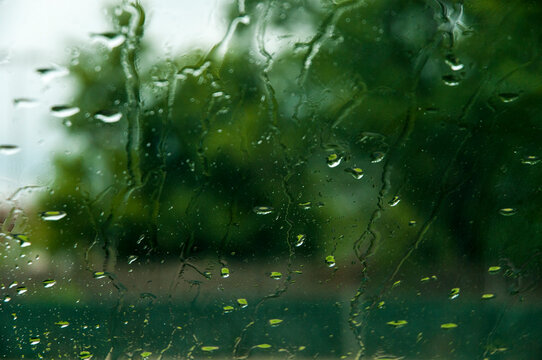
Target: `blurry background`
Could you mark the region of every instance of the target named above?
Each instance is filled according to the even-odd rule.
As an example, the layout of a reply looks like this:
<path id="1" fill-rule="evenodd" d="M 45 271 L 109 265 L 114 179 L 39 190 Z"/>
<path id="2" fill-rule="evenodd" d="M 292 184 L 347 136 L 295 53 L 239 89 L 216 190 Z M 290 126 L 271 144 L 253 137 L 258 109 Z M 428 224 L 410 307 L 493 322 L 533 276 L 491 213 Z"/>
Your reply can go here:
<path id="1" fill-rule="evenodd" d="M 488 0 L 464 5 L 462 1 L 236 1 L 150 1 L 88 2 L 0 1 L 0 110 L 1 255 L 0 354 L 4 358 L 158 359 L 215 357 L 220 358 L 521 359 L 542 354 L 540 342 L 541 210 L 542 69 L 539 51 L 542 33 L 537 25 L 542 8 L 536 1 L 497 2 Z"/>

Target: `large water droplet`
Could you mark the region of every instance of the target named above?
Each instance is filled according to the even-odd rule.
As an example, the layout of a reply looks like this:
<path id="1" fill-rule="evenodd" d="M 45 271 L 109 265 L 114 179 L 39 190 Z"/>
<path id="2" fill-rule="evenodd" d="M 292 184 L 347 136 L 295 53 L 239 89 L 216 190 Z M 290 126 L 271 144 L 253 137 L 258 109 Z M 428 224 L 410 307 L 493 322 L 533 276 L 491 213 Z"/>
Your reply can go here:
<path id="1" fill-rule="evenodd" d="M 235 307 L 231 306 L 227 305 L 229 306 L 224 306 L 223 309 L 223 311 L 225 314 L 230 313 L 235 309 L 233 308 Z"/>
<path id="2" fill-rule="evenodd" d="M 230 276 L 230 272 L 229 268 L 225 267 L 222 267 L 221 270 L 221 277 L 224 278 L 228 278 Z"/>
<path id="3" fill-rule="evenodd" d="M 30 345 L 36 345 L 40 343 L 40 338 L 36 337 L 32 337 L 34 338 L 30 338 Z"/>
<path id="4" fill-rule="evenodd" d="M 70 117 L 78 113 L 79 113 L 80 109 L 78 107 L 66 105 L 59 105 L 51 107 L 51 114 L 56 117 L 61 118 L 65 118 Z"/>
<path id="5" fill-rule="evenodd" d="M 306 235 L 304 234 L 298 234 L 296 237 L 296 239 L 295 246 L 298 247 L 302 246 L 304 243 L 306 239 Z"/>
<path id="6" fill-rule="evenodd" d="M 454 299 L 455 299 L 459 296 L 460 292 L 460 288 L 452 288 L 449 294 L 449 299 L 453 300 Z"/>
<path id="7" fill-rule="evenodd" d="M 27 287 L 23 286 L 20 286 L 16 288 L 17 295 L 21 295 L 27 292 L 28 291 Z"/>
<path id="8" fill-rule="evenodd" d="M 130 255 L 128 258 L 128 264 L 131 264 L 135 262 L 138 258 L 138 256 L 134 255 Z"/>
<path id="9" fill-rule="evenodd" d="M 95 119 L 96 119 L 105 123 L 115 123 L 121 120 L 122 116 L 123 116 L 122 113 L 116 110 L 111 109 L 108 109 L 99 111 L 94 115 Z"/>
<path id="10" fill-rule="evenodd" d="M 38 101 L 36 99 L 26 98 L 17 98 L 13 100 L 13 102 L 14 106 L 18 108 L 32 108 L 37 106 L 38 105 Z"/>
<path id="11" fill-rule="evenodd" d="M 5 155 L 12 155 L 17 153 L 21 150 L 20 149 L 17 145 L 6 144 L 2 144 L 1 146 L 0 144 L 0 154 Z"/>
<path id="12" fill-rule="evenodd" d="M 499 266 L 492 266 L 488 268 L 488 272 L 491 274 L 497 274 L 499 271 L 500 273 L 501 267 Z"/>
<path id="13" fill-rule="evenodd" d="M 44 280 L 43 283 L 44 287 L 47 288 L 53 287 L 56 283 L 56 280 L 52 279 L 46 279 L 48 280 Z"/>
<path id="14" fill-rule="evenodd" d="M 326 160 L 327 164 L 330 168 L 333 168 L 337 166 L 341 163 L 342 157 L 335 153 L 328 155 Z"/>
<path id="15" fill-rule="evenodd" d="M 355 179 L 360 179 L 362 178 L 364 174 L 362 169 L 358 167 L 352 167 L 354 168 L 349 168 L 345 169 L 345 172 L 347 172 L 351 174 Z"/>
<path id="16" fill-rule="evenodd" d="M 522 164 L 527 165 L 535 165 L 539 163 L 540 163 L 540 159 L 537 156 L 531 155 L 527 156 L 525 156 L 521 161 Z"/>
<path id="17" fill-rule="evenodd" d="M 329 255 L 325 257 L 325 262 L 328 267 L 334 267 L 336 264 L 335 259 L 333 255 Z"/>
<path id="18" fill-rule="evenodd" d="M 103 33 L 91 33 L 90 37 L 94 40 L 92 41 L 98 42 L 106 46 L 110 49 L 112 49 L 121 45 L 125 42 L 125 36 L 122 34 L 117 33 L 113 32 L 105 32 Z"/>
<path id="19" fill-rule="evenodd" d="M 282 274 L 283 273 L 274 271 L 270 273 L 270 277 L 273 279 L 277 280 L 281 279 L 282 275 Z"/>
<path id="20" fill-rule="evenodd" d="M 499 210 L 499 213 L 503 216 L 512 216 L 516 214 L 517 213 L 517 209 L 513 208 L 503 208 Z"/>
<path id="21" fill-rule="evenodd" d="M 7 303 L 7 302 L 11 301 L 11 297 L 9 295 L 5 295 L 3 301 Z"/>
<path id="22" fill-rule="evenodd" d="M 457 86 L 460 84 L 460 79 L 458 76 L 454 75 L 445 75 L 442 77 L 442 81 L 443 81 L 445 85 L 450 86 L 452 87 Z"/>
<path id="23" fill-rule="evenodd" d="M 237 298 L 237 303 L 240 308 L 246 308 L 248 305 L 248 303 L 246 299 L 244 298 L 239 298 L 238 300 Z"/>
<path id="24" fill-rule="evenodd" d="M 388 203 L 389 206 L 394 207 L 398 205 L 400 201 L 400 197 L 396 195 L 396 196 L 393 197 Z"/>
<path id="25" fill-rule="evenodd" d="M 15 240 L 19 241 L 20 247 L 27 247 L 31 245 L 31 243 L 26 235 L 20 234 L 14 234 L 13 236 Z"/>
<path id="26" fill-rule="evenodd" d="M 274 210 L 274 208 L 269 206 L 257 206 L 253 208 L 254 213 L 255 213 L 259 215 L 264 215 L 271 214 Z"/>
<path id="27" fill-rule="evenodd" d="M 61 211 L 45 211 L 40 214 L 42 220 L 47 221 L 57 221 L 63 218 L 67 215 L 65 212 Z"/>
<path id="28" fill-rule="evenodd" d="M 105 272 L 101 271 L 97 271 L 93 273 L 93 277 L 96 279 L 101 279 L 106 277 L 108 275 Z"/>

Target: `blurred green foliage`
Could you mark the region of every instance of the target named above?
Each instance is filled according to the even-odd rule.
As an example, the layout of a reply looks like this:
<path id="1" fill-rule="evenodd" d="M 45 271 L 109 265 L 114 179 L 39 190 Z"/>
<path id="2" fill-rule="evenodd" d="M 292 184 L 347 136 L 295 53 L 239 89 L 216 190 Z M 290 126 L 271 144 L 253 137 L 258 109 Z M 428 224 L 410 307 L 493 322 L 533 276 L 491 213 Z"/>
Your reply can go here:
<path id="1" fill-rule="evenodd" d="M 65 136 L 78 140 L 78 150 L 56 157 L 54 191 L 41 199 L 39 210 L 64 210 L 68 215 L 64 221 L 35 224 L 33 232 L 54 251 L 71 246 L 95 244 L 123 256 L 147 254 L 151 257 L 205 255 L 257 257 L 288 254 L 299 234 L 307 234 L 307 241 L 295 253 L 324 260 L 325 255 L 334 254 L 338 262 L 370 256 L 391 273 L 402 258 L 424 267 L 450 269 L 466 264 L 476 267 L 502 262 L 515 271 L 533 265 L 540 274 L 542 165 L 526 165 L 526 157 L 542 155 L 542 64 L 540 60 L 542 28 L 534 26 L 542 16 L 542 6 L 536 1 L 348 1 L 246 1 L 246 14 L 233 7 L 228 9 L 233 35 L 207 52 L 196 49 L 173 58 L 155 58 L 145 42 L 144 9 L 136 8 L 117 17 L 115 27 L 127 40 L 118 48 L 82 45 L 77 63 L 69 69 L 80 85 L 74 103 L 82 111 L 71 118 Z M 103 123 L 94 114 L 105 110 L 123 113 L 120 122 Z M 273 214 L 256 215 L 254 206 L 273 206 Z M 342 161 L 331 169 L 325 161 L 333 153 Z M 364 176 L 358 180 L 347 171 L 354 166 L 362 169 Z M 501 216 L 501 208 L 517 208 L 515 216 Z M 299 204 L 311 202 L 309 210 Z M 395 196 L 401 201 L 391 207 Z"/>

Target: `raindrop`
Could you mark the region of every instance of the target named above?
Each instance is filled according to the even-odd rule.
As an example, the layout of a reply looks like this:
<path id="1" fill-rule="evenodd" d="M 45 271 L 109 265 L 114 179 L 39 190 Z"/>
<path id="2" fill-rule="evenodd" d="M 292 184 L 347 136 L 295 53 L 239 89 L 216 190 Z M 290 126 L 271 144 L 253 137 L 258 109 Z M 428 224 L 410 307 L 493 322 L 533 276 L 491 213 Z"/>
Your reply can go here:
<path id="1" fill-rule="evenodd" d="M 503 216 L 512 216 L 516 214 L 517 213 L 517 209 L 513 208 L 503 208 L 499 210 L 499 213 Z"/>
<path id="2" fill-rule="evenodd" d="M 274 208 L 269 206 L 257 206 L 253 208 L 254 213 L 255 213 L 258 215 L 264 215 L 271 214 L 274 210 Z"/>
<path id="3" fill-rule="evenodd" d="M 56 280 L 52 279 L 46 279 L 48 280 L 44 280 L 43 283 L 44 287 L 47 288 L 53 287 L 56 283 Z"/>
<path id="4" fill-rule="evenodd" d="M 458 76 L 454 75 L 445 75 L 442 77 L 442 81 L 443 81 L 445 85 L 450 86 L 458 86 L 460 83 L 460 79 Z"/>
<path id="5" fill-rule="evenodd" d="M 442 323 L 440 327 L 443 329 L 448 329 L 457 328 L 458 326 L 457 324 L 453 323 L 444 323 L 443 325 Z"/>
<path id="6" fill-rule="evenodd" d="M 239 298 L 238 300 L 237 298 L 237 303 L 240 308 L 246 308 L 248 305 L 248 303 L 246 299 L 244 298 Z"/>
<path id="7" fill-rule="evenodd" d="M 20 234 L 15 234 L 14 237 L 14 239 L 18 240 L 21 248 L 27 247 L 31 245 L 31 243 L 26 235 Z"/>
<path id="8" fill-rule="evenodd" d="M 106 277 L 106 273 L 102 271 L 97 271 L 93 273 L 93 277 L 96 279 L 101 279 Z"/>
<path id="9" fill-rule="evenodd" d="M 336 264 L 335 259 L 333 255 L 329 255 L 325 257 L 325 262 L 328 267 L 334 267 Z"/>
<path id="10" fill-rule="evenodd" d="M 459 59 L 452 54 L 448 54 L 445 59 L 445 63 L 450 67 L 452 71 L 458 71 L 464 68 L 464 66 L 459 60 Z"/>
<path id="11" fill-rule="evenodd" d="M 504 103 L 508 103 L 516 101 L 519 97 L 519 94 L 517 93 L 501 93 L 499 94 L 498 95 L 499 99 Z"/>
<path id="12" fill-rule="evenodd" d="M 306 202 L 298 203 L 298 206 L 305 210 L 309 210 L 311 208 L 312 204 L 309 200 L 308 202 Z"/>
<path id="13" fill-rule="evenodd" d="M 51 107 L 51 114 L 56 117 L 61 118 L 65 118 L 70 117 L 78 113 L 79 113 L 80 109 L 78 107 L 65 105 L 59 105 Z"/>
<path id="14" fill-rule="evenodd" d="M 221 270 L 221 277 L 224 278 L 228 278 L 230 276 L 230 272 L 229 268 L 225 267 L 222 267 Z"/>
<path id="15" fill-rule="evenodd" d="M 408 323 L 406 320 L 396 320 L 394 321 L 390 321 L 386 323 L 389 325 L 398 328 L 404 326 Z"/>
<path id="16" fill-rule="evenodd" d="M 298 247 L 302 246 L 304 243 L 306 239 L 306 235 L 304 234 L 298 234 L 296 237 L 296 239 L 295 246 Z"/>
<path id="17" fill-rule="evenodd" d="M 27 292 L 28 290 L 25 286 L 21 286 L 16 288 L 17 295 L 21 295 Z"/>
<path id="18" fill-rule="evenodd" d="M 95 115 L 94 114 L 95 119 L 101 121 L 105 123 L 115 123 L 119 121 L 122 117 L 123 116 L 121 112 L 115 110 L 109 109 L 105 110 L 98 111 Z"/>
<path id="19" fill-rule="evenodd" d="M 385 153 L 378 151 L 371 153 L 371 163 L 377 163 L 381 162 L 384 158 L 385 157 Z"/>
<path id="20" fill-rule="evenodd" d="M 358 167 L 352 167 L 354 168 L 349 168 L 345 169 L 345 172 L 347 172 L 351 174 L 355 179 L 360 179 L 362 178 L 364 174 L 362 169 Z"/>
<path id="21" fill-rule="evenodd" d="M 0 154 L 5 155 L 12 155 L 17 153 L 21 150 L 20 149 L 17 145 L 6 144 L 2 144 L 1 146 L 0 144 Z"/>
<path id="22" fill-rule="evenodd" d="M 87 360 L 91 359 L 93 355 L 88 351 L 81 351 L 79 355 L 79 359 L 83 360 Z"/>
<path id="23" fill-rule="evenodd" d="M 449 294 L 449 299 L 453 300 L 454 299 L 455 299 L 459 296 L 460 292 L 460 288 L 452 288 Z"/>
<path id="24" fill-rule="evenodd" d="M 329 155 L 328 154 L 326 161 L 327 161 L 327 165 L 331 168 L 333 168 L 339 165 L 340 164 L 342 159 L 338 154 L 334 153 Z"/>
<path id="25" fill-rule="evenodd" d="M 91 33 L 90 35 L 93 40 L 93 41 L 101 43 L 108 47 L 110 49 L 112 49 L 121 45 L 125 42 L 125 36 L 121 34 L 112 32 L 106 32 L 102 33 Z"/>
<path id="26" fill-rule="evenodd" d="M 283 320 L 279 319 L 271 319 L 268 321 L 271 326 L 274 327 L 278 326 L 279 324 L 283 322 Z"/>
<path id="27" fill-rule="evenodd" d="M 30 338 L 30 345 L 36 345 L 40 343 L 40 338 L 34 337 L 35 338 Z"/>
<path id="28" fill-rule="evenodd" d="M 59 220 L 63 218 L 67 215 L 65 212 L 61 211 L 45 211 L 40 214 L 42 220 L 47 221 L 55 221 Z"/>
<path id="29" fill-rule="evenodd" d="M 69 74 L 69 70 L 65 68 L 57 66 L 53 66 L 53 67 L 44 68 L 40 68 L 36 69 L 36 71 L 42 78 L 45 82 L 47 82 L 55 78 L 65 76 Z"/>
<path id="30" fill-rule="evenodd" d="M 540 161 L 540 159 L 536 156 L 532 155 L 524 157 L 521 161 L 521 163 L 525 165 L 535 165 L 539 163 Z"/>
<path id="31" fill-rule="evenodd" d="M 128 258 L 128 264 L 131 264 L 135 262 L 138 258 L 138 256 L 134 255 L 130 255 Z"/>
<path id="32" fill-rule="evenodd" d="M 484 300 L 489 300 L 494 298 L 496 296 L 492 293 L 485 293 L 487 294 L 483 294 L 481 298 Z"/>
<path id="33" fill-rule="evenodd" d="M 219 349 L 219 347 L 217 346 L 202 346 L 201 349 L 203 351 L 209 352 L 214 351 Z"/>
<path id="34" fill-rule="evenodd" d="M 69 322 L 67 321 L 59 321 L 54 324 L 58 326 L 61 328 L 65 328 L 69 326 Z"/>
<path id="35" fill-rule="evenodd" d="M 13 100 L 13 102 L 14 106 L 18 108 L 32 108 L 38 105 L 38 101 L 36 99 L 26 98 L 17 98 Z"/>
<path id="36" fill-rule="evenodd" d="M 396 196 L 393 197 L 388 203 L 389 206 L 394 207 L 399 204 L 400 200 L 400 197 L 396 195 Z"/>
<path id="37" fill-rule="evenodd" d="M 274 271 L 270 273 L 270 277 L 273 279 L 277 280 L 281 279 L 282 275 L 282 274 L 283 273 Z"/>
<path id="38" fill-rule="evenodd" d="M 491 274 L 495 274 L 499 272 L 500 272 L 501 268 L 500 266 L 491 266 L 490 268 L 489 266 L 488 272 Z"/>

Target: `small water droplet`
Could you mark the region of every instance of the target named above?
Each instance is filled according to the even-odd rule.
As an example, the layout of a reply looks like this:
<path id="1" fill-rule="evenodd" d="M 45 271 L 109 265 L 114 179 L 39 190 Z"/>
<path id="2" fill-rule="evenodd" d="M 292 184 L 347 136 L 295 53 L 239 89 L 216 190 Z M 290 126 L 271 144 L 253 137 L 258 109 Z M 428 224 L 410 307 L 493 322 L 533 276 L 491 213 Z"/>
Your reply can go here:
<path id="1" fill-rule="evenodd" d="M 147 358 L 152 355 L 152 352 L 146 351 L 143 352 L 139 355 L 144 358 Z"/>
<path id="2" fill-rule="evenodd" d="M 355 179 L 360 179 L 362 178 L 364 174 L 362 169 L 358 167 L 352 167 L 354 168 L 349 168 L 345 169 L 345 172 L 347 172 L 351 174 Z"/>
<path id="3" fill-rule="evenodd" d="M 517 93 L 499 93 L 498 96 L 500 100 L 504 103 L 508 103 L 516 101 L 519 97 L 519 94 Z"/>
<path id="4" fill-rule="evenodd" d="M 342 157 L 335 153 L 328 155 L 326 161 L 327 161 L 327 165 L 331 168 L 333 168 L 337 166 L 341 163 Z"/>
<path id="5" fill-rule="evenodd" d="M 371 154 L 371 163 L 377 163 L 381 162 L 384 158 L 385 157 L 385 153 L 384 152 L 376 151 Z"/>
<path id="6" fill-rule="evenodd" d="M 234 310 L 234 307 L 232 306 L 224 306 L 223 309 L 223 311 L 225 314 L 230 313 Z"/>
<path id="7" fill-rule="evenodd" d="M 17 295 L 21 295 L 27 292 L 28 291 L 27 287 L 23 286 L 21 286 L 16 288 Z"/>
<path id="8" fill-rule="evenodd" d="M 10 289 L 15 287 L 19 284 L 18 283 L 17 281 L 13 281 L 9 286 Z"/>
<path id="9" fill-rule="evenodd" d="M 457 86 L 460 84 L 460 79 L 458 76 L 454 75 L 445 75 L 442 77 L 442 81 L 443 81 L 445 85 L 450 86 L 452 87 Z"/>
<path id="10" fill-rule="evenodd" d="M 54 323 L 56 324 L 55 325 L 59 326 L 61 328 L 65 328 L 69 326 L 69 322 L 67 321 L 59 321 Z"/>
<path id="11" fill-rule="evenodd" d="M 277 326 L 283 322 L 283 320 L 279 319 L 271 319 L 268 321 L 269 323 L 272 327 L 276 327 Z"/>
<path id="12" fill-rule="evenodd" d="M 274 210 L 274 208 L 269 206 L 257 206 L 253 208 L 254 213 L 255 213 L 259 215 L 264 215 L 271 214 Z"/>
<path id="13" fill-rule="evenodd" d="M 409 323 L 405 320 L 396 320 L 394 321 L 390 321 L 386 323 L 391 326 L 398 328 L 404 326 Z"/>
<path id="14" fill-rule="evenodd" d="M 277 280 L 281 279 L 282 275 L 282 274 L 283 273 L 274 271 L 270 273 L 270 277 L 273 279 Z"/>
<path id="15" fill-rule="evenodd" d="M 440 327 L 443 329 L 448 329 L 457 328 L 458 326 L 457 324 L 453 323 L 444 323 L 443 325 L 442 323 Z"/>
<path id="16" fill-rule="evenodd" d="M 401 280 L 397 280 L 399 281 L 395 281 L 392 285 L 392 288 L 394 288 L 400 285 L 401 284 Z"/>
<path id="17" fill-rule="evenodd" d="M 452 288 L 449 294 L 449 299 L 453 300 L 454 299 L 455 299 L 459 296 L 460 292 L 460 288 Z"/>
<path id="18" fill-rule="evenodd" d="M 40 343 L 40 338 L 34 337 L 32 338 L 30 338 L 30 345 L 36 345 Z"/>
<path id="19" fill-rule="evenodd" d="M 517 213 L 517 209 L 513 208 L 503 208 L 499 210 L 499 213 L 503 216 L 512 216 L 516 214 Z"/>
<path id="20" fill-rule="evenodd" d="M 312 204 L 309 200 L 308 202 L 306 202 L 298 203 L 298 206 L 305 210 L 309 210 L 311 208 Z"/>
<path id="21" fill-rule="evenodd" d="M 38 105 L 38 101 L 36 99 L 26 98 L 17 98 L 13 100 L 13 102 L 14 106 L 18 108 L 32 108 L 37 106 Z"/>
<path id="22" fill-rule="evenodd" d="M 414 220 L 410 220 L 408 224 L 408 225 L 412 227 L 415 226 L 416 226 L 417 222 Z"/>
<path id="23" fill-rule="evenodd" d="M 98 111 L 94 116 L 96 120 L 103 121 L 101 122 L 108 123 L 115 123 L 121 120 L 121 119 L 123 115 L 122 113 L 116 110 L 110 109 L 106 109 L 104 110 Z"/>
<path id="24" fill-rule="evenodd" d="M 272 346 L 269 344 L 259 344 L 255 346 L 255 347 L 263 349 L 271 348 Z"/>
<path id="25" fill-rule="evenodd" d="M 248 303 L 246 299 L 244 298 L 239 298 L 238 300 L 237 298 L 237 303 L 240 308 L 246 308 L 248 305 Z"/>
<path id="26" fill-rule="evenodd" d="M 19 146 L 10 144 L 3 144 L 1 145 L 0 146 L 0 154 L 5 155 L 13 155 L 19 152 L 20 150 Z"/>
<path id="27" fill-rule="evenodd" d="M 464 66 L 457 57 L 456 57 L 452 54 L 448 54 L 445 58 L 445 63 L 450 67 L 452 71 L 458 71 L 464 68 Z"/>
<path id="28" fill-rule="evenodd" d="M 11 298 L 9 295 L 5 295 L 3 301 L 7 303 L 8 302 L 12 299 Z"/>
<path id="29" fill-rule="evenodd" d="M 91 359 L 93 355 L 88 351 L 81 351 L 79 355 L 79 359 L 83 360 L 87 360 Z"/>
<path id="30" fill-rule="evenodd" d="M 532 155 L 528 156 L 525 156 L 521 161 L 522 164 L 527 165 L 535 165 L 539 163 L 540 163 L 540 159 L 536 156 Z"/>
<path id="31" fill-rule="evenodd" d="M 100 279 L 105 278 L 107 274 L 105 272 L 101 271 L 97 271 L 93 273 L 93 277 L 96 279 Z"/>
<path id="32" fill-rule="evenodd" d="M 325 257 L 325 262 L 328 267 L 334 267 L 336 264 L 335 259 L 333 255 L 329 255 Z"/>
<path id="33" fill-rule="evenodd" d="M 94 42 L 98 42 L 106 46 L 110 49 L 112 49 L 121 45 L 125 42 L 125 35 L 113 32 L 105 32 L 103 33 L 91 33 L 90 36 Z"/>
<path id="34" fill-rule="evenodd" d="M 304 234 L 298 234 L 296 237 L 296 239 L 295 246 L 298 247 L 302 246 L 304 243 L 306 239 L 306 235 Z"/>
<path id="35" fill-rule="evenodd" d="M 61 211 L 45 211 L 40 214 L 42 220 L 47 221 L 55 221 L 59 220 L 63 218 L 67 215 L 65 212 Z"/>
<path id="36" fill-rule="evenodd" d="M 396 195 L 396 196 L 393 197 L 388 203 L 389 206 L 394 207 L 399 204 L 400 200 L 400 197 Z"/>
<path id="37" fill-rule="evenodd" d="M 56 280 L 52 279 L 46 279 L 48 280 L 44 280 L 43 283 L 44 287 L 47 288 L 53 287 L 56 283 Z"/>
<path id="38" fill-rule="evenodd" d="M 481 298 L 484 300 L 489 300 L 494 298 L 495 296 L 494 294 L 490 293 L 485 293 L 487 294 L 483 294 Z"/>
<path id="39" fill-rule="evenodd" d="M 224 278 L 228 278 L 230 276 L 230 272 L 229 268 L 225 267 L 222 267 L 221 270 L 221 277 Z"/>
<path id="40" fill-rule="evenodd" d="M 492 266 L 488 268 L 488 272 L 491 274 L 497 274 L 499 271 L 500 273 L 501 267 L 499 266 Z"/>
<path id="41" fill-rule="evenodd" d="M 66 105 L 59 105 L 51 107 L 51 114 L 56 117 L 61 118 L 65 118 L 70 117 L 78 113 L 79 113 L 80 109 L 78 107 Z"/>
<path id="42" fill-rule="evenodd" d="M 202 346 L 201 349 L 202 351 L 209 352 L 214 351 L 219 349 L 219 347 L 217 346 Z"/>

